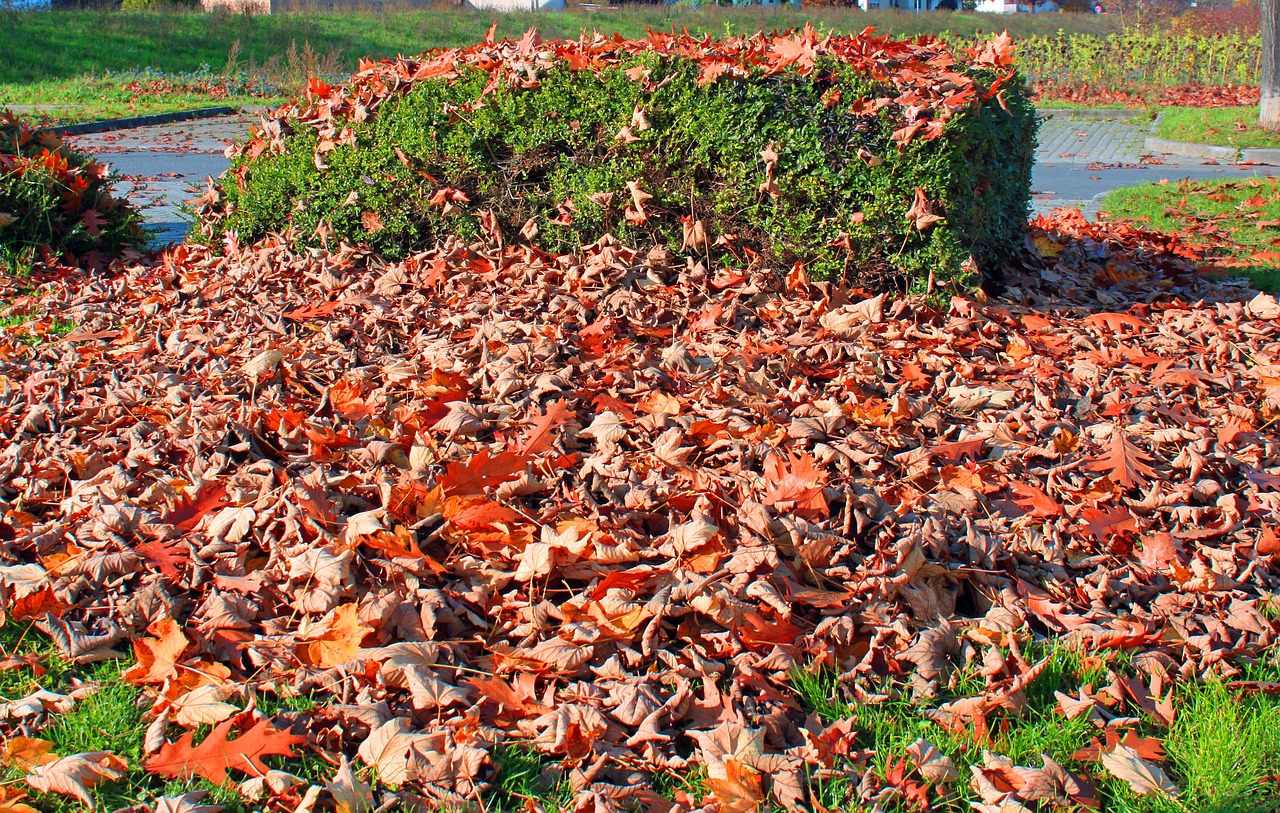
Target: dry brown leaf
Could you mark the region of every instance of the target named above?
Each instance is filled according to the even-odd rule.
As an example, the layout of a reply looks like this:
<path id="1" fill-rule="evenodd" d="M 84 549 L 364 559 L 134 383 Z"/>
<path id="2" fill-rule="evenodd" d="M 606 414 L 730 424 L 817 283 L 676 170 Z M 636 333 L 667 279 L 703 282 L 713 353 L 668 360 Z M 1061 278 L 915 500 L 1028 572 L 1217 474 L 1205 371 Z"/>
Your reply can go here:
<path id="1" fill-rule="evenodd" d="M 121 758 L 106 752 L 89 752 L 60 758 L 40 765 L 25 777 L 27 784 L 39 791 L 73 796 L 89 807 L 95 806 L 90 790 L 100 784 L 120 778 L 127 769 L 127 763 Z"/>

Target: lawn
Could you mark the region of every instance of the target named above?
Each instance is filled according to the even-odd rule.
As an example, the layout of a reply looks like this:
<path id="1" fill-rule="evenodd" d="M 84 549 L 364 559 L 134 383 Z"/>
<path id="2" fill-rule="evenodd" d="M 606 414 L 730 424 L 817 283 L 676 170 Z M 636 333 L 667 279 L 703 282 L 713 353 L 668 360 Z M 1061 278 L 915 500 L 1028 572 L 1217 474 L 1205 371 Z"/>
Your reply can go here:
<path id="1" fill-rule="evenodd" d="M 1110 219 L 1136 222 L 1158 231 L 1180 234 L 1188 244 L 1203 252 L 1206 258 L 1224 267 L 1245 272 L 1257 287 L 1271 292 L 1280 289 L 1280 197 L 1280 180 L 1268 178 L 1225 181 L 1187 181 L 1145 184 L 1116 190 L 1105 196 L 1100 209 Z"/>
<path id="2" fill-rule="evenodd" d="M 42 125 L 72 123 L 138 116 L 213 107 L 258 107 L 282 103 L 285 99 L 274 86 L 229 85 L 219 77 L 195 80 L 181 76 L 173 78 L 151 71 L 107 75 L 102 77 L 78 76 L 71 79 L 0 85 L 0 107 L 13 106 L 22 111 L 25 117 Z"/>
<path id="3" fill-rule="evenodd" d="M 934 764 L 947 759 L 960 781 L 941 782 L 926 791 L 905 777 L 901 787 L 924 792 L 938 813 L 966 811 L 982 797 L 967 782 L 972 768 L 992 770 L 992 755 L 1038 769 L 1043 756 L 1078 774 L 1093 774 L 1104 809 L 1118 813 L 1262 813 L 1280 806 L 1280 788 L 1273 779 L 1280 768 L 1280 696 L 1228 686 L 1216 680 L 1178 685 L 1171 693 L 1172 721 L 1144 713 L 1132 730 L 1146 755 L 1182 789 L 1179 799 L 1156 792 L 1141 797 L 1103 767 L 1088 746 L 1103 733 L 1090 715 L 1064 716 L 1071 703 L 1061 701 L 1121 681 L 1148 680 L 1124 652 L 1112 650 L 1086 655 L 1051 638 L 1031 645 L 1020 657 L 1043 661 L 1043 672 L 1028 686 L 1026 708 L 1005 717 L 988 739 L 948 729 L 934 720 L 939 707 L 983 689 L 982 664 L 974 663 L 953 676 L 949 690 L 928 703 L 913 703 L 903 699 L 873 704 L 856 701 L 830 670 L 795 668 L 791 680 L 794 701 L 826 727 L 848 727 L 850 756 L 838 758 L 827 776 L 812 776 L 815 803 L 842 813 L 859 810 L 858 787 L 848 779 L 849 772 L 867 770 L 880 777 L 895 777 L 908 763 L 913 745 L 923 739 L 938 749 Z M 207 793 L 204 803 L 225 805 L 228 813 L 256 810 L 230 781 L 221 786 L 201 778 L 167 780 L 144 770 L 146 729 L 152 719 L 143 712 L 154 694 L 129 683 L 123 673 L 136 662 L 132 654 L 82 667 L 63 661 L 50 638 L 26 621 L 0 628 L 0 658 L 12 660 L 0 675 L 0 703 L 12 703 L 42 690 L 76 698 L 65 712 L 50 714 L 40 734 L 57 756 L 107 751 L 128 761 L 123 777 L 91 788 L 96 808 L 111 810 L 193 792 Z M 553 761 L 517 741 L 494 750 L 495 779 L 481 797 L 486 810 L 517 811 L 531 798 L 553 813 L 570 809 L 574 794 Z M 63 795 L 32 791 L 23 781 L 28 772 L 11 748 L 0 754 L 0 785 L 24 789 L 37 810 L 57 813 L 81 808 Z M 252 692 L 252 701 L 264 716 L 281 720 L 317 708 L 311 697 L 266 689 Z M 268 757 L 267 766 L 323 787 L 334 769 L 313 753 L 292 758 Z M 654 789 L 673 801 L 679 792 L 699 800 L 708 790 L 706 773 L 700 770 L 657 774 Z M 1243 665 L 1243 682 L 1280 683 L 1279 649 Z M 364 767 L 357 774 L 376 784 L 376 772 Z M 208 725 L 196 728 L 197 742 L 208 734 Z M 906 803 L 885 809 L 909 811 Z"/>
<path id="4" fill-rule="evenodd" d="M 1162 108 L 1157 122 L 1155 135 L 1161 138 L 1192 143 L 1235 147 L 1240 149 L 1255 148 L 1280 149 L 1280 134 L 1261 129 L 1257 126 L 1258 106 L 1198 109 L 1183 107 Z"/>

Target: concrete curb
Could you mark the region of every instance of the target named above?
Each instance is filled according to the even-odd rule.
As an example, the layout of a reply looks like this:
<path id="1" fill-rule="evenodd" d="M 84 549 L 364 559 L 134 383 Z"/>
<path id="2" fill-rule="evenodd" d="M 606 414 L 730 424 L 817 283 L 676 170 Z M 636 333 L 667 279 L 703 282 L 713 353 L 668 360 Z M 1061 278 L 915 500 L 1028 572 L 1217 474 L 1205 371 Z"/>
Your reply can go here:
<path id="1" fill-rule="evenodd" d="M 1280 165 L 1280 149 L 1257 148 L 1241 149 L 1236 148 L 1175 141 L 1153 137 L 1147 137 L 1143 147 L 1149 152 L 1193 158 L 1231 162 L 1246 162 L 1270 165 Z"/>
<path id="2" fill-rule="evenodd" d="M 1108 109 L 1086 108 L 1036 108 L 1036 117 L 1045 117 L 1050 116 L 1070 119 L 1087 120 L 1124 120 L 1141 118 L 1150 114 L 1146 109 Z"/>
<path id="3" fill-rule="evenodd" d="M 239 109 L 226 106 L 176 112 L 107 120 L 41 128 L 42 132 L 47 132 L 57 135 L 78 135 L 157 125 L 237 114 Z"/>
<path id="4" fill-rule="evenodd" d="M 1231 163 L 1252 163 L 1268 165 L 1280 165 L 1280 149 L 1270 148 L 1252 148 L 1242 149 L 1234 147 L 1175 141 L 1152 136 L 1145 139 L 1144 147 L 1148 152 L 1185 157 L 1224 161 Z M 1151 129 L 1156 130 L 1160 117 L 1158 115 Z"/>

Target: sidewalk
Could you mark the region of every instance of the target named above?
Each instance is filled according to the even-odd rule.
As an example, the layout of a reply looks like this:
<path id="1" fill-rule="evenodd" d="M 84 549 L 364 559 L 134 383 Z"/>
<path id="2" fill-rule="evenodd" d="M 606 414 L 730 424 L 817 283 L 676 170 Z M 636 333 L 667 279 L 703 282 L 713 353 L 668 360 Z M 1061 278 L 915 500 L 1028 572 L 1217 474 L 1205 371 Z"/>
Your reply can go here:
<path id="1" fill-rule="evenodd" d="M 1144 142 L 1150 131 L 1150 120 L 1146 118 L 1099 118 L 1104 113 L 1091 111 L 1088 118 L 1077 118 L 1067 113 L 1058 113 L 1042 122 L 1033 175 L 1033 213 L 1046 214 L 1058 207 L 1071 206 L 1079 208 L 1090 218 L 1096 215 L 1101 196 L 1115 188 L 1163 180 L 1227 178 L 1278 172 L 1275 167 L 1252 167 L 1145 153 Z"/>
<path id="2" fill-rule="evenodd" d="M 181 204 L 203 188 L 204 177 L 220 175 L 230 165 L 223 152 L 233 141 L 243 138 L 258 119 L 254 115 L 241 114 L 231 116 L 136 128 L 111 132 L 67 137 L 71 143 L 90 152 L 113 167 L 125 179 L 119 188 L 142 207 L 148 225 L 157 231 L 155 242 L 159 245 L 182 241 L 189 225 L 181 216 Z"/>

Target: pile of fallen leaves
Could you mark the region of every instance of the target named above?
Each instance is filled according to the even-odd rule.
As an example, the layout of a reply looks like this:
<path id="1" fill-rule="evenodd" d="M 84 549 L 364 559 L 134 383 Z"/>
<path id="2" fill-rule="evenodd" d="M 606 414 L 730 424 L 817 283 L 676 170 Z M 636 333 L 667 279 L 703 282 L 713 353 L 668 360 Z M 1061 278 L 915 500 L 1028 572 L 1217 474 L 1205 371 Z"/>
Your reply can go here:
<path id="1" fill-rule="evenodd" d="M 1146 196 L 1167 203 L 1159 219 L 1167 230 L 1177 232 L 1195 253 L 1223 268 L 1280 268 L 1280 183 L 1273 178 L 1248 177 L 1234 180 L 1199 181 L 1184 179 L 1172 184 L 1162 183 L 1147 188 Z"/>
<path id="2" fill-rule="evenodd" d="M 132 642 L 136 662 L 125 675 L 151 702 L 143 768 L 160 776 L 236 777 L 247 797 L 281 809 L 368 809 L 374 792 L 352 768 L 372 767 L 391 804 L 473 808 L 494 775 L 494 746 L 519 741 L 564 764 L 580 810 L 751 810 L 768 798 L 791 810 L 806 802 L 808 776 L 850 775 L 863 801 L 945 798 L 958 778 L 948 759 L 922 741 L 888 774 L 865 770 L 854 718 L 823 726 L 788 689 L 792 670 L 834 669 L 850 697 L 868 705 L 907 695 L 927 705 L 963 664 L 982 663 L 983 691 L 934 707 L 930 718 L 977 741 L 1021 708 L 1045 662 L 1024 656 L 1034 639 L 1132 651 L 1140 677 L 1062 697 L 1062 712 L 1098 725 L 1097 766 L 1147 792 L 1169 782 L 1131 730 L 1137 710 L 1168 720 L 1170 684 L 1212 673 L 1226 676 L 1276 637 L 1258 606 L 1273 589 L 1280 493 L 1280 304 L 1205 274 L 1196 252 L 1167 236 L 1061 216 L 1034 222 L 1000 299 L 886 300 L 784 274 L 726 268 L 601 241 L 572 256 L 455 243 L 390 264 L 348 246 L 295 252 L 282 237 L 250 246 L 178 247 L 156 261 L 95 276 L 67 268 L 4 286 L 0 298 L 39 317 L 0 344 L 0 587 L 9 620 L 37 623 L 75 663 L 114 658 Z M 81 795 L 124 770 L 118 755 L 43 755 L 34 740 L 65 699 L 55 694 L 4 705 L 4 733 L 19 737 L 31 787 Z M 1097 804 L 1088 780 L 1051 760 L 1028 768 L 990 754 L 970 783 L 989 811 Z M 309 751 L 337 767 L 326 788 L 268 769 L 262 756 Z M 705 800 L 660 798 L 645 777 L 703 766 L 709 776 Z M 264 716 L 253 697 L 314 696 L 315 710 Z M 55 319 L 80 325 L 62 340 L 35 342 Z"/>

